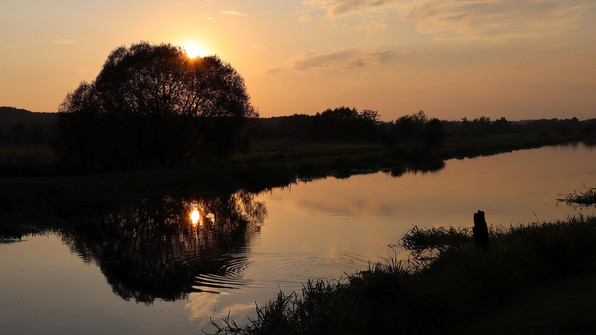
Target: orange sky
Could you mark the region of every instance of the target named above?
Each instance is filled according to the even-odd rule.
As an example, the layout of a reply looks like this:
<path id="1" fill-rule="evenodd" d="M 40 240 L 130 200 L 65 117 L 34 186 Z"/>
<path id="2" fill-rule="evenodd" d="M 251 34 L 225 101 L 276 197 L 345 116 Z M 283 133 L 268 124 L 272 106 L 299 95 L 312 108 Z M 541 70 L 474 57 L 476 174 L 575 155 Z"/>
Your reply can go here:
<path id="1" fill-rule="evenodd" d="M 75 89 L 82 80 L 91 81 L 97 76 L 109 52 L 119 46 L 144 41 L 182 45 L 194 41 L 232 64 L 245 79 L 253 103 L 263 117 L 298 113 L 313 114 L 330 107 L 344 106 L 378 110 L 383 120 L 389 120 L 424 109 L 429 116 L 450 119 L 505 116 L 509 119 L 577 117 L 581 119 L 596 117 L 596 0 L 314 0 L 260 1 L 176 0 L 168 1 L 142 0 L 110 1 L 36 0 L 24 1 L 2 0 L 0 15 L 0 105 L 20 107 L 34 111 L 54 111 L 67 93 Z"/>

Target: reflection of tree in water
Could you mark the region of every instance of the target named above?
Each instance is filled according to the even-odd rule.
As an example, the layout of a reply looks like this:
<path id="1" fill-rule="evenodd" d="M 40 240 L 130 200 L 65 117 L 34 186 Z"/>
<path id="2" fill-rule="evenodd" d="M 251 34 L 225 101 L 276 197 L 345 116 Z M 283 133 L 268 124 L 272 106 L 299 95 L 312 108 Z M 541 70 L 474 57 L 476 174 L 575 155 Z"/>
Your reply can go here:
<path id="1" fill-rule="evenodd" d="M 63 231 L 63 239 L 73 251 L 80 255 L 87 262 L 95 261 L 98 265 L 116 294 L 127 300 L 133 298 L 138 302 L 152 303 L 154 299 L 173 300 L 184 298 L 191 292 L 199 290 L 193 287 L 197 274 L 210 274 L 225 276 L 229 270 L 231 264 L 246 263 L 246 258 L 237 254 L 246 246 L 250 239 L 258 230 L 266 215 L 266 209 L 262 203 L 254 201 L 252 194 L 240 192 L 233 195 L 192 200 L 167 197 L 153 203 L 146 202 L 142 207 L 126 209 L 91 222 L 82 223 Z M 204 218 L 208 214 L 209 219 L 203 219 L 200 225 L 192 225 L 189 215 L 193 208 L 198 208 Z"/>
<path id="2" fill-rule="evenodd" d="M 437 172 L 443 169 L 445 165 L 444 161 L 439 160 L 430 161 L 425 163 L 414 166 L 408 167 L 395 167 L 388 171 L 383 171 L 389 174 L 393 177 L 400 177 L 406 173 L 413 173 L 415 174 L 420 173 L 424 174 Z"/>

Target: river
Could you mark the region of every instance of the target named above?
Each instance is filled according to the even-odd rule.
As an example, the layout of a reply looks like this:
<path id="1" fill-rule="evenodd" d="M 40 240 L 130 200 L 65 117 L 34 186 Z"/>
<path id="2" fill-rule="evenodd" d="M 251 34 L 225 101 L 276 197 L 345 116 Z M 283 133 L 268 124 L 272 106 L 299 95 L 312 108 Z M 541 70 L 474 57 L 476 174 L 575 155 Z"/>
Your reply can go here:
<path id="1" fill-rule="evenodd" d="M 341 179 L 332 177 L 311 181 L 303 181 L 257 194 L 242 192 L 225 196 L 204 195 L 192 198 L 167 196 L 159 200 L 143 199 L 138 206 L 52 232 L 26 236 L 22 241 L 0 245 L 0 331 L 7 334 L 160 334 L 164 333 L 191 334 L 211 330 L 210 318 L 217 320 L 227 315 L 241 323 L 254 314 L 255 303 L 262 305 L 281 290 L 289 292 L 301 289 L 303 283 L 310 279 L 338 280 L 387 257 L 407 258 L 407 254 L 389 246 L 398 243 L 401 236 L 413 226 L 445 226 L 470 227 L 475 210 L 484 210 L 489 225 L 502 226 L 596 214 L 594 208 L 571 206 L 556 200 L 572 192 L 581 192 L 596 186 L 596 157 L 592 148 L 580 144 L 525 150 L 480 158 L 446 161 L 443 170 L 425 173 L 408 172 L 396 178 L 388 172 L 355 175 Z"/>

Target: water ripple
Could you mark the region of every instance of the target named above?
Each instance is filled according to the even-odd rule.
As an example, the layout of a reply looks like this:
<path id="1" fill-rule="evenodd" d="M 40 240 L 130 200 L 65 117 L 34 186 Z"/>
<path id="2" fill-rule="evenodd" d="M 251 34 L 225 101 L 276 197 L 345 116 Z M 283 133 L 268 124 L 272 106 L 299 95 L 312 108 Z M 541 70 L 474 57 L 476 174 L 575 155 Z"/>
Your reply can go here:
<path id="1" fill-rule="evenodd" d="M 226 290 L 250 290 L 271 287 L 282 289 L 290 288 L 295 289 L 300 287 L 310 279 L 320 279 L 332 281 L 338 280 L 358 271 L 368 269 L 370 257 L 351 252 L 342 251 L 327 255 L 311 253 L 288 252 L 284 253 L 274 252 L 256 252 L 249 257 L 245 254 L 239 256 L 225 255 L 230 258 L 217 274 L 212 273 L 200 274 L 195 277 L 195 288 L 201 292 L 220 293 Z"/>

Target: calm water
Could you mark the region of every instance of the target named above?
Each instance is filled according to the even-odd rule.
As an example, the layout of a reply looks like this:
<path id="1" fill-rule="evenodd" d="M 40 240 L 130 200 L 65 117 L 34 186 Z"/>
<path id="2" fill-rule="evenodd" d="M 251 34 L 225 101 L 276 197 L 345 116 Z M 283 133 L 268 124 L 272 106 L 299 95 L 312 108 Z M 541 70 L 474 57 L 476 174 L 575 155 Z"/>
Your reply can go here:
<path id="1" fill-rule="evenodd" d="M 592 150 L 581 145 L 535 149 L 475 159 L 448 160 L 444 169 L 434 173 L 408 173 L 396 178 L 387 173 L 353 176 L 347 179 L 328 178 L 311 182 L 302 182 L 259 194 L 240 193 L 226 197 L 166 198 L 157 201 L 145 200 L 138 206 L 41 236 L 29 236 L 24 241 L 0 246 L 0 331 L 9 334 L 110 334 L 155 333 L 194 334 L 209 329 L 209 317 L 216 319 L 229 314 L 238 321 L 253 313 L 255 302 L 263 304 L 281 290 L 287 291 L 298 290 L 308 278 L 339 279 L 393 253 L 388 245 L 397 243 L 401 235 L 413 226 L 471 226 L 473 212 L 484 209 L 489 224 L 507 226 L 511 224 L 564 218 L 579 214 L 595 214 L 595 209 L 575 208 L 556 201 L 567 194 L 596 186 L 596 156 Z"/>

